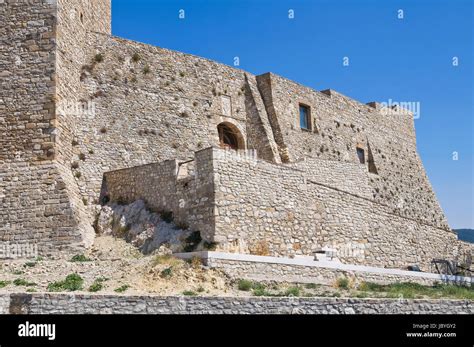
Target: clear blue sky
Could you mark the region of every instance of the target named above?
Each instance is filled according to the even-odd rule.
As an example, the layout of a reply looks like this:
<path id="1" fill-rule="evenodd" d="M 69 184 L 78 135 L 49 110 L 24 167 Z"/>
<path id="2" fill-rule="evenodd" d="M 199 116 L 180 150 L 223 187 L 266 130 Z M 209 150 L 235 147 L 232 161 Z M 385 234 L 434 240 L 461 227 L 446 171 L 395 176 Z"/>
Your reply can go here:
<path id="1" fill-rule="evenodd" d="M 235 55 L 240 58 L 240 68 L 258 74 L 270 71 L 319 90 L 330 88 L 363 102 L 376 101 L 415 101 L 421 103 L 421 118 L 415 121 L 419 152 L 439 200 L 452 228 L 474 228 L 473 147 L 473 0 L 406 0 L 352 0 L 252 0 L 113 0 L 113 33 L 118 36 L 201 56 L 232 66 Z M 343 66 L 342 60 L 346 55 L 350 59 L 348 68 Z M 185 20 L 179 19 L 179 9 L 185 9 Z M 287 15 L 290 9 L 294 10 L 295 18 L 290 20 Z M 398 19 L 398 9 L 403 9 L 404 20 Z M 459 66 L 453 67 L 453 57 L 459 57 Z M 459 160 L 453 161 L 454 151 L 459 152 Z"/>

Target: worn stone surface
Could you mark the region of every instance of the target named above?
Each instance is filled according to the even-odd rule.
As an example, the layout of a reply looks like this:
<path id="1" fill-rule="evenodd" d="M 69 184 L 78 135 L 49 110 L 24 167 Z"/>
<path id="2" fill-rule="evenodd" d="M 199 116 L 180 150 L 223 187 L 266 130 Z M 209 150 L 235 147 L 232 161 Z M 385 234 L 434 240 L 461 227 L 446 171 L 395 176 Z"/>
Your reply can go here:
<path id="1" fill-rule="evenodd" d="M 474 306 L 472 302 L 467 300 L 431 300 L 375 299 L 312 298 L 280 298 L 250 297 L 246 298 L 238 297 L 178 297 L 136 296 L 69 294 L 38 294 L 29 294 L 29 302 L 23 305 L 23 312 L 30 314 L 474 314 Z M 10 295 L 4 294 L 0 296 L 0 312 L 7 312 L 6 304 Z"/>
<path id="2" fill-rule="evenodd" d="M 193 230 L 199 230 L 206 241 L 216 243 L 217 250 L 260 255 L 284 256 L 311 255 L 322 247 L 331 247 L 337 251 L 337 256 L 343 263 L 362 264 L 382 267 L 403 268 L 418 263 L 424 271 L 430 271 L 430 263 L 433 258 L 456 259 L 472 251 L 472 246 L 457 240 L 453 232 L 407 216 L 370 195 L 369 173 L 359 168 L 357 164 L 312 158 L 299 163 L 285 164 L 275 164 L 233 151 L 211 148 L 198 151 L 184 186 L 177 164 L 173 161 L 105 173 L 105 193 L 113 201 L 124 200 L 130 202 L 144 197 L 149 205 L 163 211 L 172 211 L 179 223 L 186 223 Z M 340 185 L 338 179 L 345 180 Z"/>
<path id="3" fill-rule="evenodd" d="M 353 271 L 324 267 L 315 267 L 287 264 L 283 264 L 256 262 L 249 262 L 211 258 L 205 263 L 212 268 L 217 268 L 221 270 L 232 278 L 239 279 L 243 278 L 258 281 L 270 281 L 296 283 L 317 283 L 327 285 L 333 285 L 341 278 L 347 278 L 354 284 L 358 284 L 366 282 L 382 284 L 403 283 L 417 283 L 423 285 L 430 286 L 444 282 L 444 280 L 395 274 L 383 273 L 377 273 L 365 271 Z M 458 283 L 463 283 L 460 279 Z"/>
<path id="4" fill-rule="evenodd" d="M 159 214 L 149 211 L 143 200 L 138 200 L 129 205 L 118 205 L 104 206 L 99 215 L 97 225 L 98 234 L 107 235 L 123 238 L 145 254 L 156 253 L 163 254 L 167 254 L 184 251 L 186 244 L 186 240 L 193 232 L 185 228 L 184 230 L 170 221 L 164 221 Z"/>
<path id="5" fill-rule="evenodd" d="M 331 90 L 319 92 L 270 73 L 258 76 L 202 58 L 114 37 L 111 33 L 111 0 L 42 0 L 20 1 L 6 0 L 0 3 L 0 29 L 5 33 L 0 39 L 0 241 L 39 244 L 41 254 L 90 246 L 94 237 L 93 224 L 97 205 L 104 187 L 129 202 L 142 198 L 155 209 L 172 213 L 177 223 L 199 230 L 207 242 L 218 242 L 220 249 L 279 255 L 307 255 L 326 244 L 350 252 L 340 254 L 343 261 L 393 267 L 420 264 L 425 267 L 433 257 L 453 259 L 469 247 L 457 242 L 436 199 L 417 152 L 413 116 L 403 111 L 386 115 L 377 104 L 366 105 Z M 216 157 L 216 150 L 202 150 L 220 144 L 218 125 L 225 125 L 235 136 L 238 149 L 256 152 L 260 161 L 227 154 Z M 310 130 L 300 129 L 299 122 L 299 104 L 310 107 Z M 359 164 L 356 148 L 364 150 L 366 164 Z"/>

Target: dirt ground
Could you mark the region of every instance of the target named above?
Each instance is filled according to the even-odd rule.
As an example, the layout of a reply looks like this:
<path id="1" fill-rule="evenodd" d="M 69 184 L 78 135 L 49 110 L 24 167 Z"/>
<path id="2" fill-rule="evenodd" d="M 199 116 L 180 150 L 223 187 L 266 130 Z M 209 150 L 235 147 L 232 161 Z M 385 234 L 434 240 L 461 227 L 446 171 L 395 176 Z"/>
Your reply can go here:
<path id="1" fill-rule="evenodd" d="M 242 294 L 227 276 L 216 270 L 206 268 L 198 261 L 185 261 L 165 256 L 143 255 L 134 247 L 123 240 L 114 238 L 110 236 L 97 237 L 92 248 L 80 256 L 87 258 L 80 261 L 72 261 L 72 257 L 67 259 L 5 260 L 0 262 L 0 287 L 0 291 L 13 292 L 23 291 L 38 292 L 48 291 L 48 284 L 58 281 L 63 281 L 69 274 L 77 274 L 84 280 L 81 292 L 90 292 L 90 286 L 97 282 L 101 283 L 100 293 L 114 293 L 117 288 L 127 288 L 123 293 L 130 294 L 147 294 L 176 295 L 184 292 L 208 295 L 218 295 L 222 296 Z"/>

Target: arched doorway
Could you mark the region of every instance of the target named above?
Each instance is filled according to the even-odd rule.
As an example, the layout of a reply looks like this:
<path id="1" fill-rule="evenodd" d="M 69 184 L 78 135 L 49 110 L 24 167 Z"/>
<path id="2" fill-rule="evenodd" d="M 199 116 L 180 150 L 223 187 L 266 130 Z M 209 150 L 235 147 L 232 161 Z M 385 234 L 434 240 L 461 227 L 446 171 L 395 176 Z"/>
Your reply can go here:
<path id="1" fill-rule="evenodd" d="M 221 123 L 217 126 L 219 137 L 219 144 L 221 148 L 232 149 L 234 150 L 245 149 L 245 145 L 243 137 L 241 133 L 238 128 L 234 125 L 228 122 L 223 122 L 225 123 Z"/>

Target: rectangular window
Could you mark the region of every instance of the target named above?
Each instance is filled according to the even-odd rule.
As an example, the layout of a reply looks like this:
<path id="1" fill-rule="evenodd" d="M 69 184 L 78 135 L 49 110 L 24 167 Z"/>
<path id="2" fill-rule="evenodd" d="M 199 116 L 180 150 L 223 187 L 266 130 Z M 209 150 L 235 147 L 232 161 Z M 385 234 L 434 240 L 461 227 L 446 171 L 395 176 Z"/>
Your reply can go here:
<path id="1" fill-rule="evenodd" d="M 364 149 L 360 148 L 357 148 L 357 154 L 360 164 L 365 164 L 365 153 Z"/>
<path id="2" fill-rule="evenodd" d="M 301 129 L 311 130 L 311 122 L 310 109 L 308 106 L 300 104 L 299 108 L 300 116 L 300 125 Z"/>

